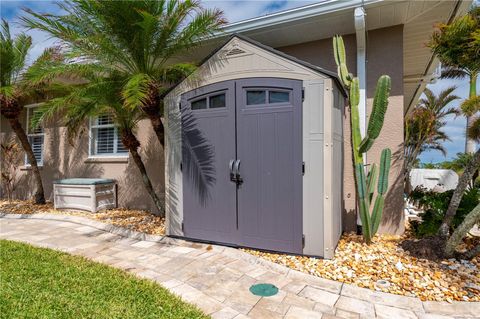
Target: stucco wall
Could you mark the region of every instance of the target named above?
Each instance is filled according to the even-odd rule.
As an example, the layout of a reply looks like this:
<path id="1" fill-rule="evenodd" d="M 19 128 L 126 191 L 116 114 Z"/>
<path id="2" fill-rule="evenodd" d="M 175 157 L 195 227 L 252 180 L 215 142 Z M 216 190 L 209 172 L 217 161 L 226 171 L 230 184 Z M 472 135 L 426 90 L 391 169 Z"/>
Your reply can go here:
<path id="1" fill-rule="evenodd" d="M 44 164 L 40 169 L 43 180 L 44 189 L 47 200 L 53 200 L 53 181 L 57 179 L 78 177 L 111 178 L 117 180 L 118 190 L 118 206 L 123 207 L 130 207 L 138 209 L 147 209 L 155 212 L 155 205 L 143 187 L 141 177 L 132 159 L 88 159 L 88 126 L 80 138 L 74 141 L 74 145 L 70 145 L 66 137 L 66 127 L 54 126 L 55 122 L 45 125 Z M 163 151 L 148 120 L 143 120 L 139 124 L 136 134 L 141 144 L 140 152 L 157 194 L 162 198 L 164 190 L 164 166 Z M 31 198 L 34 187 L 31 170 L 24 166 L 24 158 L 23 153 L 20 160 L 22 166 L 18 173 L 18 186 L 15 194 L 17 198 L 24 199 Z M 0 139 L 3 141 L 13 135 L 7 121 L 2 116 Z M 25 111 L 20 122 L 26 127 Z"/>
<path id="2" fill-rule="evenodd" d="M 403 121 L 403 25 L 369 31 L 367 39 L 367 114 L 371 111 L 375 87 L 378 77 L 383 74 L 389 74 L 392 79 L 392 89 L 384 124 L 381 134 L 367 156 L 368 163 L 378 162 L 381 150 L 386 147 L 390 147 L 393 153 L 392 166 L 389 180 L 390 184 L 389 191 L 386 198 L 384 213 L 379 231 L 385 233 L 400 233 L 404 232 L 403 211 L 403 177 L 402 173 Z M 355 217 L 355 194 L 351 152 L 349 118 L 349 108 L 345 113 L 344 125 L 345 129 L 344 136 L 345 155 L 344 160 L 344 230 L 354 230 L 356 222 Z M 336 71 L 331 38 L 292 46 L 276 48 L 298 58 L 332 71 Z M 356 52 L 355 35 L 343 35 L 346 48 L 347 62 L 350 72 L 355 73 L 356 69 Z"/>

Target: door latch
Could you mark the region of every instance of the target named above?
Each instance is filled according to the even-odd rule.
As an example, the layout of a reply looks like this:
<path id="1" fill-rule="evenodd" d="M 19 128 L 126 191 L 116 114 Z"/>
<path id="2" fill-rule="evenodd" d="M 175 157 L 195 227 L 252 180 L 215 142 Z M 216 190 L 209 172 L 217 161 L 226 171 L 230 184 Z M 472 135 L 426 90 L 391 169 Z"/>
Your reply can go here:
<path id="1" fill-rule="evenodd" d="M 234 161 L 233 159 L 229 161 L 230 177 L 230 181 L 237 183 L 236 182 L 236 176 L 234 170 L 235 159 Z"/>
<path id="2" fill-rule="evenodd" d="M 241 161 L 237 159 L 238 160 L 230 160 L 229 164 L 230 174 L 230 180 L 235 183 L 236 183 L 237 186 L 239 186 L 243 183 L 243 179 L 240 174 L 240 165 Z"/>

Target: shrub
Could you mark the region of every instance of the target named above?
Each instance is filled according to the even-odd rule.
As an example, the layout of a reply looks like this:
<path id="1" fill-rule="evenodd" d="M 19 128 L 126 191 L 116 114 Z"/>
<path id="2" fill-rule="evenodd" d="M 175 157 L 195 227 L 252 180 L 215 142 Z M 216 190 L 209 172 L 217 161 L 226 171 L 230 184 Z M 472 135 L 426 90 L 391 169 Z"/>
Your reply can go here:
<path id="1" fill-rule="evenodd" d="M 414 220 L 411 224 L 414 234 L 419 237 L 424 237 L 436 234 L 441 224 L 453 194 L 454 190 L 452 190 L 441 193 L 430 191 L 418 187 L 410 194 L 409 199 L 415 203 L 420 208 L 425 211 L 419 215 L 422 219 L 421 223 Z M 451 232 L 464 220 L 465 216 L 475 208 L 480 203 L 480 188 L 474 187 L 466 191 L 461 201 L 458 209 L 453 221 Z"/>

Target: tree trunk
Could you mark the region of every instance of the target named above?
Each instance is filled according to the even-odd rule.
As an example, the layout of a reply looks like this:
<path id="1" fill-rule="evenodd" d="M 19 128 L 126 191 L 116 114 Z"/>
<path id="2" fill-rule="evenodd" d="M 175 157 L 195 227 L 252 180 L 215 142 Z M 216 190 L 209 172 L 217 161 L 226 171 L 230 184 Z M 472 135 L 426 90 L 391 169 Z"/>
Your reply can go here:
<path id="1" fill-rule="evenodd" d="M 455 249 L 465 236 L 467 232 L 471 230 L 474 225 L 480 221 L 480 204 L 478 204 L 465 218 L 463 222 L 456 228 L 452 235 L 448 240 L 445 246 L 445 255 L 450 258 L 455 253 Z"/>
<path id="2" fill-rule="evenodd" d="M 45 199 L 43 186 L 41 177 L 37 162 L 25 131 L 19 122 L 18 118 L 7 118 L 13 130 L 19 139 L 22 146 L 26 154 L 31 167 L 36 186 L 36 190 L 34 196 L 35 204 L 45 204 Z"/>
<path id="3" fill-rule="evenodd" d="M 473 175 L 480 165 L 480 149 L 477 150 L 472 159 L 468 164 L 459 180 L 457 187 L 453 194 L 448 208 L 439 230 L 438 234 L 441 238 L 445 239 L 448 237 L 451 224 L 466 189 Z"/>
<path id="4" fill-rule="evenodd" d="M 135 164 L 139 170 L 141 175 L 144 186 L 147 191 L 152 199 L 161 216 L 164 217 L 165 215 L 164 203 L 160 199 L 155 192 L 150 179 L 148 175 L 144 164 L 138 151 L 140 144 L 138 140 L 132 132 L 127 130 L 121 131 L 122 137 L 122 142 L 129 151 L 133 159 Z"/>
<path id="5" fill-rule="evenodd" d="M 165 138 L 165 133 L 163 124 L 161 120 L 162 115 L 161 104 L 161 99 L 159 92 L 160 84 L 152 82 L 148 89 L 149 91 L 147 99 L 141 107 L 143 111 L 147 116 L 150 120 L 154 131 L 163 149 L 164 148 Z"/>
<path id="6" fill-rule="evenodd" d="M 466 121 L 467 119 L 466 126 L 466 134 L 465 149 L 465 153 L 469 153 L 471 154 L 475 152 L 476 148 L 476 142 L 468 137 L 469 135 L 468 133 L 469 129 L 476 118 L 475 115 L 471 115 L 473 116 L 467 116 Z M 476 95 L 476 90 L 477 74 L 473 73 L 470 77 L 470 83 L 469 98 L 471 99 L 475 97 Z"/>
<path id="7" fill-rule="evenodd" d="M 161 119 L 161 114 L 156 114 L 158 115 L 151 115 L 153 116 L 148 115 L 155 133 L 162 147 L 163 148 L 164 148 L 165 140 L 165 136 L 164 127 L 163 123 Z"/>

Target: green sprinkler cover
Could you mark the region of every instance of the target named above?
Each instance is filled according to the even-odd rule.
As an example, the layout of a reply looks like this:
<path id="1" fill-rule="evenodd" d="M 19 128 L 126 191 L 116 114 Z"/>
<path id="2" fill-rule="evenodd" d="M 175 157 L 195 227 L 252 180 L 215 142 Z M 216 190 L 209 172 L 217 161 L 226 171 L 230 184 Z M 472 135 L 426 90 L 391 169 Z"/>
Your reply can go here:
<path id="1" fill-rule="evenodd" d="M 252 294 L 259 296 L 266 297 L 275 295 L 278 293 L 278 289 L 275 285 L 271 284 L 264 283 L 260 284 L 252 285 L 249 289 Z"/>

